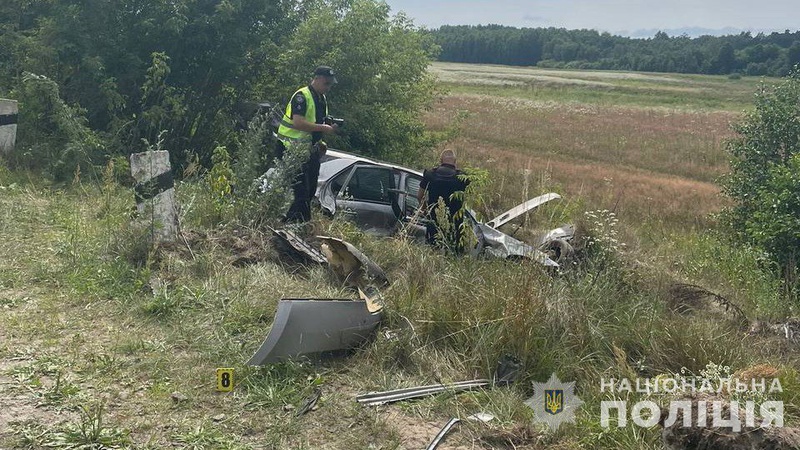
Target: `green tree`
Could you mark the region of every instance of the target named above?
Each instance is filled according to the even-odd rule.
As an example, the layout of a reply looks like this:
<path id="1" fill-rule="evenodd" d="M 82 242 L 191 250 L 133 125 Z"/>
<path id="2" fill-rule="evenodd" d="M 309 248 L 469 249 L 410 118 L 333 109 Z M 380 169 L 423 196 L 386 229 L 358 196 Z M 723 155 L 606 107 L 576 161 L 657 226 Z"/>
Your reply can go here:
<path id="1" fill-rule="evenodd" d="M 250 95 L 258 79 L 271 76 L 280 44 L 290 38 L 300 18 L 298 2 L 279 0 L 123 0 L 112 2 L 100 0 L 3 0 L 0 7 L 0 91 L 18 89 L 24 71 L 45 75 L 56 83 L 65 102 L 83 108 L 90 127 L 105 134 L 107 143 L 117 152 L 127 153 L 144 150 L 143 139 L 154 143 L 162 130 L 167 130 L 164 144 L 179 164 L 188 153 L 197 153 L 206 165 L 210 165 L 213 148 L 232 139 L 232 106 Z"/>
<path id="2" fill-rule="evenodd" d="M 786 59 L 790 67 L 800 64 L 800 42 L 796 41 L 787 49 Z"/>
<path id="3" fill-rule="evenodd" d="M 311 72 L 316 65 L 324 64 L 333 67 L 337 72 L 338 83 L 329 95 L 330 112 L 347 120 L 342 136 L 331 139 L 336 147 L 401 161 L 413 160 L 428 142 L 420 115 L 436 95 L 435 83 L 427 68 L 437 49 L 427 34 L 415 29 L 411 21 L 402 14 L 390 17 L 388 4 L 372 0 L 354 0 L 321 5 L 310 13 L 308 19 L 303 22 L 281 56 L 278 67 L 282 69 L 282 91 L 279 98 L 286 101 L 293 90 L 309 80 Z"/>
<path id="4" fill-rule="evenodd" d="M 800 70 L 796 69 L 778 85 L 761 87 L 756 97 L 755 109 L 733 128 L 739 135 L 728 143 L 727 148 L 731 156 L 731 172 L 721 179 L 724 193 L 733 200 L 734 205 L 723 211 L 722 218 L 735 236 L 767 252 L 780 271 L 784 281 L 787 298 L 796 301 L 798 284 L 797 271 L 800 254 Z"/>
<path id="5" fill-rule="evenodd" d="M 731 44 L 726 42 L 719 49 L 715 58 L 712 63 L 712 70 L 718 74 L 727 74 L 732 72 L 736 66 L 736 60 L 734 50 Z"/>

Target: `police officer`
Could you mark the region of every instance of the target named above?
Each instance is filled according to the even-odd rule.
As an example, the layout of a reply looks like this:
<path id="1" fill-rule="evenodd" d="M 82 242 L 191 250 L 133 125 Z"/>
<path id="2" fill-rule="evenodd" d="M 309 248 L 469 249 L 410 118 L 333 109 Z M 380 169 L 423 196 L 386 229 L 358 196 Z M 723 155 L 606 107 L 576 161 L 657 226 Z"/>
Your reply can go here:
<path id="1" fill-rule="evenodd" d="M 337 81 L 333 69 L 327 66 L 320 66 L 315 69 L 312 81 L 309 85 L 299 89 L 294 93 L 290 102 L 287 106 L 277 131 L 276 157 L 282 158 L 287 149 L 294 148 L 310 156 L 302 165 L 301 169 L 292 186 L 294 199 L 284 218 L 284 222 L 308 222 L 311 218 L 310 205 L 316 190 L 320 167 L 320 159 L 328 148 L 322 138 L 324 134 L 336 133 L 338 126 L 323 124 L 324 117 L 328 115 L 328 111 L 326 94 Z"/>
<path id="2" fill-rule="evenodd" d="M 459 231 L 463 218 L 463 202 L 461 197 L 451 195 L 457 192 L 464 192 L 469 184 L 468 180 L 462 180 L 464 173 L 456 168 L 456 158 L 453 150 L 444 150 L 440 156 L 440 165 L 424 171 L 417 197 L 420 204 L 423 208 L 427 199 L 428 211 L 428 221 L 426 225 L 426 239 L 429 244 L 435 245 L 437 235 L 439 231 L 436 214 L 440 197 L 448 211 L 448 220 L 453 226 L 452 235 L 444 237 L 454 245 L 457 250 L 460 246 L 459 237 Z"/>

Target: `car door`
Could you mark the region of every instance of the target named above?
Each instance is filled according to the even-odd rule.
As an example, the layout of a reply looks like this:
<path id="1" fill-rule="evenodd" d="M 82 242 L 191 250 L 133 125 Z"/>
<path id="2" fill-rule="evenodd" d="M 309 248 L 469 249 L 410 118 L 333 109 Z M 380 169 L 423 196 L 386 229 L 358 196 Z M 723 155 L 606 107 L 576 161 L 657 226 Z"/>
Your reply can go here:
<path id="1" fill-rule="evenodd" d="M 392 204 L 396 197 L 396 187 L 400 180 L 400 173 L 392 168 L 367 164 L 357 164 L 351 171 L 339 192 L 336 200 L 337 214 L 342 214 L 350 218 L 361 227 L 375 232 L 379 234 L 390 234 L 393 230 L 397 219 Z"/>
<path id="2" fill-rule="evenodd" d="M 410 227 L 409 231 L 411 235 L 424 239 L 425 235 L 425 227 L 423 221 L 426 217 L 419 212 L 419 202 L 417 197 L 422 179 L 422 177 L 413 173 L 403 171 L 401 179 L 398 202 L 402 213 L 401 221 L 406 225 Z"/>

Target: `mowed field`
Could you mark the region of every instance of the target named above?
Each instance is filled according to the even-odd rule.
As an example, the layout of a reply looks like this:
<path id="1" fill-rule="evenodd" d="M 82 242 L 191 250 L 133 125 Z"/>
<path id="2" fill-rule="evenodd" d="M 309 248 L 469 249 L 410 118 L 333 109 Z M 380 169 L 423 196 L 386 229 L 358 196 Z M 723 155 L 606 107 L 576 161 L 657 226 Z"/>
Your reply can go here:
<path id="1" fill-rule="evenodd" d="M 724 143 L 735 135 L 731 127 L 752 104 L 753 96 L 762 80 L 753 78 L 734 79 L 714 76 L 559 70 L 470 64 L 434 63 L 431 69 L 448 89 L 448 94 L 438 101 L 425 119 L 431 130 L 446 131 L 458 127 L 449 146 L 457 151 L 463 165 L 489 169 L 494 180 L 487 213 L 498 212 L 546 189 L 562 193 L 569 201 L 582 201 L 582 209 L 613 209 L 627 225 L 654 223 L 679 228 L 708 225 L 709 214 L 718 211 L 724 202 L 715 181 L 729 166 Z"/>

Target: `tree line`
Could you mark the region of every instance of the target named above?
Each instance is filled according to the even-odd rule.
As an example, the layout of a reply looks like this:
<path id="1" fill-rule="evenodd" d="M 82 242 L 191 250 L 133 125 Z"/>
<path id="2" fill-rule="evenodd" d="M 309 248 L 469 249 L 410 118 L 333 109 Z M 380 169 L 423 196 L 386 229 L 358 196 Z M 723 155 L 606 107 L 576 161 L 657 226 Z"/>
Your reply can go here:
<path id="1" fill-rule="evenodd" d="M 650 39 L 634 39 L 591 30 L 568 30 L 561 28 L 519 28 L 497 25 L 464 26 L 443 26 L 430 32 L 441 49 L 439 61 L 549 67 L 554 68 L 596 69 L 707 74 L 728 74 L 782 76 L 789 74 L 793 66 L 800 63 L 800 31 L 753 35 L 747 31 L 737 35 L 689 37 L 685 36 L 670 36 L 661 31 Z"/>

